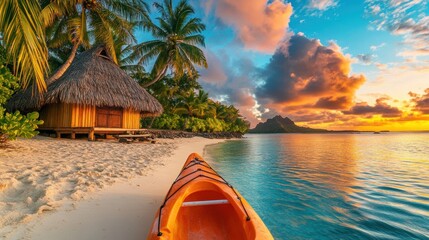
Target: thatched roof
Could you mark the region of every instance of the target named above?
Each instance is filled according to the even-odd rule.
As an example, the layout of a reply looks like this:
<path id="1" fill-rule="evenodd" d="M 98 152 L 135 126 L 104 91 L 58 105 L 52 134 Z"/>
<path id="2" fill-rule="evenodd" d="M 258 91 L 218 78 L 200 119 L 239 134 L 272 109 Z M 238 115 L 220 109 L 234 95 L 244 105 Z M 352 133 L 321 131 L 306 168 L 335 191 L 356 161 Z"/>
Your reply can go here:
<path id="1" fill-rule="evenodd" d="M 19 110 L 24 113 L 30 112 L 35 110 L 39 110 L 42 106 L 43 102 L 43 95 L 38 92 L 34 92 L 32 91 L 32 87 L 29 87 L 25 90 L 20 90 L 12 96 L 6 104 L 6 109 L 10 112 L 17 110 Z"/>
<path id="2" fill-rule="evenodd" d="M 17 109 L 22 111 L 35 110 L 40 109 L 43 105 L 55 103 L 62 103 L 79 104 L 103 107 L 118 107 L 126 109 L 132 109 L 144 113 L 160 114 L 163 110 L 162 105 L 134 80 L 130 77 L 112 61 L 104 47 L 95 47 L 78 55 L 62 77 L 49 85 L 47 91 L 42 97 L 32 94 L 32 91 L 28 89 L 20 92 L 14 95 L 7 105 L 9 110 Z"/>

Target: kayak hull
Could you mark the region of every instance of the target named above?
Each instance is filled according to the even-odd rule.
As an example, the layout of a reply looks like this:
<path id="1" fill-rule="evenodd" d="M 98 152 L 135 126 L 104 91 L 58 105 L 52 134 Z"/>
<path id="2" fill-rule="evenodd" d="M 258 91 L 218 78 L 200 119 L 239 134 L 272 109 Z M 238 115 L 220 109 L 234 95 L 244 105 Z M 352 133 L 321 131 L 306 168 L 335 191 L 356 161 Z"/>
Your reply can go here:
<path id="1" fill-rule="evenodd" d="M 167 194 L 164 202 L 158 211 L 147 239 L 154 239 L 163 240 L 172 239 L 178 240 L 190 239 L 274 239 L 268 229 L 258 215 L 243 197 L 208 165 L 198 154 L 192 153 L 188 158 L 183 167 L 181 172 Z"/>

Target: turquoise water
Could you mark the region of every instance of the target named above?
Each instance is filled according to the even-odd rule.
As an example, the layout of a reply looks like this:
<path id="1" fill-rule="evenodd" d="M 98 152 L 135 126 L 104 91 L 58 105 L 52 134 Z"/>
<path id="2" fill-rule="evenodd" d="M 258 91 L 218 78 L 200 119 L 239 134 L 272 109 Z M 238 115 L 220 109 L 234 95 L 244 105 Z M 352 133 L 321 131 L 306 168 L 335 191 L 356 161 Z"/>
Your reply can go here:
<path id="1" fill-rule="evenodd" d="M 387 133 L 381 134 L 285 134 L 247 135 L 245 139 L 231 141 L 207 147 L 205 154 L 212 166 L 246 198 L 262 218 L 276 239 L 429 239 L 429 133 Z"/>

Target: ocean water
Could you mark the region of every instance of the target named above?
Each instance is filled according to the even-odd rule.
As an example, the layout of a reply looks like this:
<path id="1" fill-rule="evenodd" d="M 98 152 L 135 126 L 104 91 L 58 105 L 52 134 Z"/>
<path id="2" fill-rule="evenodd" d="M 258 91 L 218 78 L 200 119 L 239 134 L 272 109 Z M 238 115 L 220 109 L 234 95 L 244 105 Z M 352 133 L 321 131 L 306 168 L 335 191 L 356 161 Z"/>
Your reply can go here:
<path id="1" fill-rule="evenodd" d="M 244 196 L 264 221 L 276 239 L 429 239 L 429 133 L 400 133 L 366 134 L 278 134 L 246 135 L 246 139 L 229 141 L 208 147 L 205 153 L 212 166 Z"/>

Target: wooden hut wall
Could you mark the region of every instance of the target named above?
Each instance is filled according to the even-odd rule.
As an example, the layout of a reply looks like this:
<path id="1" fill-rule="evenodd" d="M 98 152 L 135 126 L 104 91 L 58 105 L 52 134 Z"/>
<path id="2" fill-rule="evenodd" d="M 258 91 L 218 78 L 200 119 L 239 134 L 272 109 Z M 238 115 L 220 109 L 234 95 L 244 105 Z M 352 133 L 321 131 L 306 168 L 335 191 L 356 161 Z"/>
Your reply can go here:
<path id="1" fill-rule="evenodd" d="M 123 128 L 133 129 L 137 129 L 140 128 L 140 113 L 136 111 L 129 109 L 124 109 L 123 112 L 123 117 L 122 122 Z"/>
<path id="2" fill-rule="evenodd" d="M 73 112 L 71 122 L 71 126 L 74 127 L 94 127 L 95 125 L 96 108 L 95 106 L 83 105 L 74 104 L 73 107 Z"/>
<path id="3" fill-rule="evenodd" d="M 71 122 L 73 111 L 73 105 L 71 104 L 67 104 L 57 103 L 55 104 L 50 104 L 43 107 L 40 112 L 40 119 L 44 121 L 44 124 L 40 127 L 47 128 L 70 127 L 71 127 Z"/>
<path id="4" fill-rule="evenodd" d="M 94 127 L 96 119 L 96 107 L 94 106 L 71 104 L 55 103 L 57 104 L 50 104 L 43 107 L 40 112 L 40 117 L 44 122 L 42 128 L 51 128 L 74 127 Z M 123 110 L 122 128 L 135 129 L 140 128 L 140 113 L 134 110 L 128 109 Z"/>

